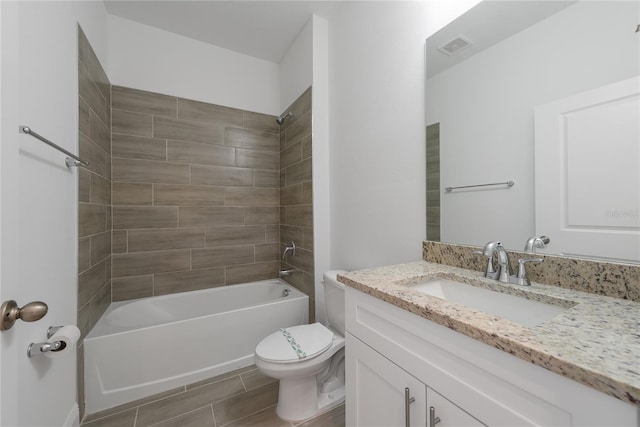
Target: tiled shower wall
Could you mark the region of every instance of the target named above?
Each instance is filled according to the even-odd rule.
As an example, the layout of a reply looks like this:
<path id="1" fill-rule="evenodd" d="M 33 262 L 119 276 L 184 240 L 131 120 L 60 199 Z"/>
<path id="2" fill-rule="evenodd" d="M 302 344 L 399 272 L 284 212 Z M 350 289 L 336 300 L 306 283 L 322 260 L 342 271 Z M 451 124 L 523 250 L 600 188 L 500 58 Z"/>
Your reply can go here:
<path id="1" fill-rule="evenodd" d="M 82 30 L 78 27 L 79 131 L 79 156 L 90 163 L 86 168 L 78 168 L 79 180 L 78 205 L 78 267 L 79 271 L 78 284 L 78 325 L 84 337 L 102 314 L 111 301 L 111 141 L 110 82 Z M 81 342 L 78 348 L 78 375 L 79 403 L 82 411 L 83 393 L 83 348 Z"/>
<path id="2" fill-rule="evenodd" d="M 280 199 L 281 207 L 280 232 L 281 250 L 287 242 L 293 241 L 296 246 L 295 256 L 289 256 L 281 262 L 283 270 L 294 270 L 293 274 L 283 278 L 309 296 L 309 316 L 312 323 L 315 318 L 314 288 L 313 227 L 312 185 L 312 143 L 311 88 L 308 88 L 285 112 L 292 111 L 293 117 L 287 118 L 281 127 L 280 140 Z"/>
<path id="3" fill-rule="evenodd" d="M 113 272 L 112 289 L 114 301 L 193 290 L 276 277 L 279 269 L 280 180 L 279 175 L 279 128 L 273 116 L 121 87 L 112 86 Z"/>

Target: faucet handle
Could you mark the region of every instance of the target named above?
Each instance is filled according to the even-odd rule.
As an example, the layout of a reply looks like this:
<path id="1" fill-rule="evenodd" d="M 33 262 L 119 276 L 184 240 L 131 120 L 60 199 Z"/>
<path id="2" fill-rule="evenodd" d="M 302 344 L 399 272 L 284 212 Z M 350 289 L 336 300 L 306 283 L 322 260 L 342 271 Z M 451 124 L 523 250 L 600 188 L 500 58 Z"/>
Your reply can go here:
<path id="1" fill-rule="evenodd" d="M 529 286 L 531 284 L 525 269 L 525 264 L 531 262 L 540 263 L 544 261 L 544 258 L 532 258 L 530 259 L 518 259 L 518 269 L 517 273 L 515 277 L 517 282 L 517 284 Z"/>

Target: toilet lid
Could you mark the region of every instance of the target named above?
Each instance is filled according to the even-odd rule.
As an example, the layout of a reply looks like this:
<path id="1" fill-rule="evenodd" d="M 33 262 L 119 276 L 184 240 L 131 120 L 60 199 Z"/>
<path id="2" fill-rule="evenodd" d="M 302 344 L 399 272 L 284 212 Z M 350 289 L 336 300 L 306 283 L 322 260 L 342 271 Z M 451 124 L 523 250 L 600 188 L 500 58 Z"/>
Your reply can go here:
<path id="1" fill-rule="evenodd" d="M 271 334 L 262 340 L 256 347 L 256 355 L 265 361 L 277 363 L 284 363 L 302 361 L 310 359 L 324 352 L 331 346 L 334 333 L 318 322 L 314 324 L 302 325 L 285 328 Z"/>

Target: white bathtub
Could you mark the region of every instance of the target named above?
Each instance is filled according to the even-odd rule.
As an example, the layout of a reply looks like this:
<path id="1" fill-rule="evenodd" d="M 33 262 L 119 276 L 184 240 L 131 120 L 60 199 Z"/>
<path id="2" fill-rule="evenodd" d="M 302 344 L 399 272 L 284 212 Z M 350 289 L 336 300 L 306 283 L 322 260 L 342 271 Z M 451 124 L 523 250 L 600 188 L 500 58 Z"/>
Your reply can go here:
<path id="1" fill-rule="evenodd" d="M 90 414 L 128 402 L 211 377 L 253 364 L 254 349 L 261 339 L 282 327 L 308 323 L 308 297 L 279 278 L 263 281 L 147 298 L 131 301 L 112 303 L 84 340 L 85 382 L 85 412 Z"/>

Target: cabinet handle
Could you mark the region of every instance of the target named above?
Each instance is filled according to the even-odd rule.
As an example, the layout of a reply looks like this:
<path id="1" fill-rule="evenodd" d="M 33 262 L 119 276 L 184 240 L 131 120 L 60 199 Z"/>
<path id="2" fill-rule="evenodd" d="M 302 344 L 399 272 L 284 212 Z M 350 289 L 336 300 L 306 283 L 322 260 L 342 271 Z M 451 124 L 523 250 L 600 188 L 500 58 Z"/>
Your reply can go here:
<path id="1" fill-rule="evenodd" d="M 441 421 L 441 419 L 440 418 L 435 416 L 435 409 L 434 407 L 430 407 L 429 410 L 430 427 L 434 427 L 435 425 Z"/>
<path id="2" fill-rule="evenodd" d="M 416 401 L 414 397 L 410 397 L 410 392 L 409 388 L 405 388 L 405 425 L 406 427 L 410 427 L 410 404 Z"/>

